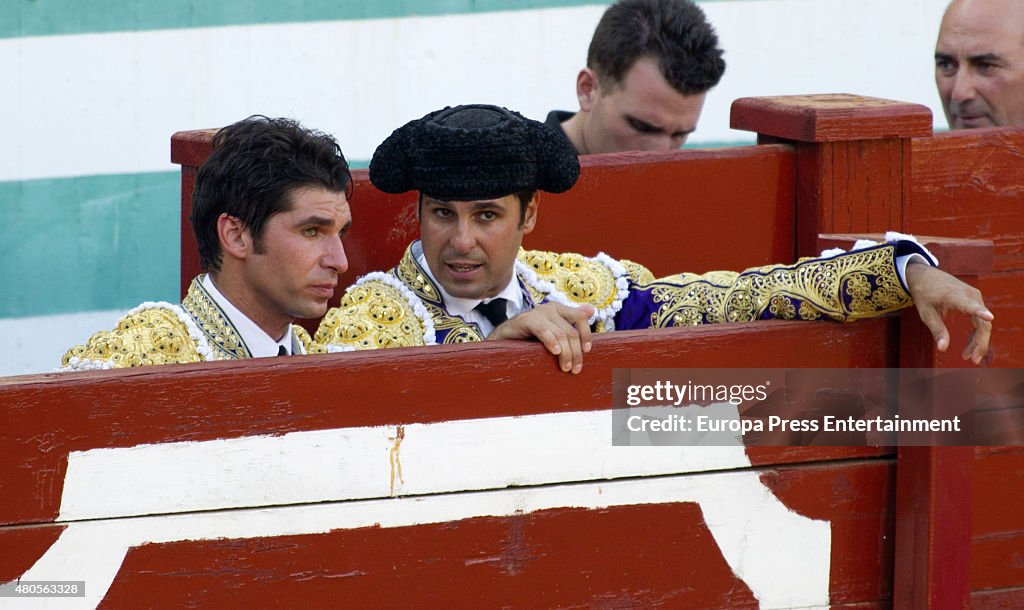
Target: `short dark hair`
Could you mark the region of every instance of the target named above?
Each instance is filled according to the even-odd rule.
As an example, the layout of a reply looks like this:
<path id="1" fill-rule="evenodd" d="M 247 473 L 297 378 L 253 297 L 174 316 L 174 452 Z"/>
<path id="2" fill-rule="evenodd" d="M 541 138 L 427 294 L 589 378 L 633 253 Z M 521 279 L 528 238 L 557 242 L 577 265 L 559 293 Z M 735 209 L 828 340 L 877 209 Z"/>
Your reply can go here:
<path id="1" fill-rule="evenodd" d="M 318 187 L 350 196 L 352 183 L 349 167 L 339 146 L 333 137 L 322 132 L 305 128 L 295 120 L 254 115 L 218 131 L 213 140 L 213 152 L 198 171 L 193 192 L 190 220 L 198 245 L 201 264 L 205 272 L 220 270 L 222 256 L 217 228 L 218 218 L 224 213 L 239 219 L 251 232 L 257 251 L 262 248 L 262 236 L 267 222 L 273 215 L 291 209 L 293 192 L 304 187 Z"/>
<path id="2" fill-rule="evenodd" d="M 605 11 L 595 31 L 588 51 L 587 66 L 597 74 L 599 81 L 607 81 L 610 86 L 618 84 L 637 60 L 644 57 L 650 57 L 658 62 L 662 74 L 671 86 L 684 95 L 702 94 L 717 85 L 725 70 L 723 52 L 718 46 L 718 37 L 701 8 L 691 0 L 620 0 Z"/>

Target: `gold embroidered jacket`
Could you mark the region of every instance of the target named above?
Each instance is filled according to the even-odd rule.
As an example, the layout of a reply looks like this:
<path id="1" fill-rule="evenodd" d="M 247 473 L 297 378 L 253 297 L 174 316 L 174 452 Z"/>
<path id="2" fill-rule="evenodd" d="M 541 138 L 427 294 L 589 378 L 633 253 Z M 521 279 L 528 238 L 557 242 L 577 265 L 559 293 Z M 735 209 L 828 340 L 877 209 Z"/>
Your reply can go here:
<path id="1" fill-rule="evenodd" d="M 591 322 L 596 332 L 769 319 L 785 319 L 850 321 L 884 314 L 911 305 L 911 300 L 896 271 L 895 256 L 917 252 L 928 256 L 915 242 L 897 241 L 824 258 L 803 259 L 795 264 L 758 267 L 741 272 L 719 271 L 700 274 L 684 273 L 657 279 L 643 266 L 627 260 L 619 261 L 602 254 L 592 258 L 571 254 L 520 250 L 515 271 L 528 307 L 551 301 L 575 307 L 586 302 L 598 310 Z M 387 273 L 369 273 L 346 291 L 339 306 L 328 311 L 313 339 L 331 350 L 366 349 L 479 341 L 484 338 L 478 326 L 447 312 L 437 287 L 416 261 L 420 242 L 413 242 L 398 265 Z"/>
<path id="2" fill-rule="evenodd" d="M 159 364 L 182 363 L 250 358 L 251 353 L 229 318 L 201 284 L 202 276 L 193 279 L 185 298 L 180 306 L 162 302 L 147 302 L 127 313 L 112 331 L 100 331 L 93 335 L 86 344 L 73 347 L 64 354 L 60 370 L 77 370 L 130 367 Z M 324 352 L 323 348 L 315 344 L 303 327 L 292 325 L 295 341 L 301 343 L 307 353 Z"/>

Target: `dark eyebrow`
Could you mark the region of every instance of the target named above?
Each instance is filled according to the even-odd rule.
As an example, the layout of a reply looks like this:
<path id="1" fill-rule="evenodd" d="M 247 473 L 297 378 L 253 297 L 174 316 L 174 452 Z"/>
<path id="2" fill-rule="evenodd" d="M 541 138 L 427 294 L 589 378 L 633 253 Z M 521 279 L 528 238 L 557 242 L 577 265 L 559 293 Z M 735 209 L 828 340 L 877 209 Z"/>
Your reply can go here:
<path id="1" fill-rule="evenodd" d="M 632 124 L 634 128 L 649 132 L 663 133 L 664 129 L 660 126 L 656 125 L 632 115 L 627 114 L 626 117 L 628 121 Z"/>
<path id="2" fill-rule="evenodd" d="M 626 115 L 627 120 L 634 124 L 634 128 L 639 128 L 643 131 L 651 133 L 666 133 L 665 129 L 659 126 L 629 114 Z M 695 128 L 692 129 L 682 130 L 670 134 L 671 136 L 676 137 L 688 135 L 694 132 Z"/>
<path id="3" fill-rule="evenodd" d="M 971 63 L 984 63 L 999 62 L 1003 60 L 999 55 L 992 53 L 984 53 L 986 54 L 974 55 L 968 58 Z"/>
<path id="4" fill-rule="evenodd" d="M 952 55 L 945 53 L 936 52 L 934 56 L 936 60 L 951 61 L 953 59 Z"/>
<path id="5" fill-rule="evenodd" d="M 326 226 L 333 224 L 333 221 L 328 218 L 314 215 L 306 218 L 302 220 L 297 223 L 299 225 Z"/>

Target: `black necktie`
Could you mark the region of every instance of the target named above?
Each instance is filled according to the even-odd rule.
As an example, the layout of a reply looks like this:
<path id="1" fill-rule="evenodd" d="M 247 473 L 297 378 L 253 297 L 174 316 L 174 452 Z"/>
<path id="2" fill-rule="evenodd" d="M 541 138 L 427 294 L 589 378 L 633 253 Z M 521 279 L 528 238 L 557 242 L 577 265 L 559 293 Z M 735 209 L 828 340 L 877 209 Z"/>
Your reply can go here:
<path id="1" fill-rule="evenodd" d="M 488 302 L 482 302 L 473 309 L 479 311 L 495 328 L 508 319 L 507 312 L 507 299 L 501 298 L 495 298 Z"/>
<path id="2" fill-rule="evenodd" d="M 279 347 L 278 354 L 276 355 L 281 356 L 288 355 L 288 350 L 282 345 L 280 345 Z"/>

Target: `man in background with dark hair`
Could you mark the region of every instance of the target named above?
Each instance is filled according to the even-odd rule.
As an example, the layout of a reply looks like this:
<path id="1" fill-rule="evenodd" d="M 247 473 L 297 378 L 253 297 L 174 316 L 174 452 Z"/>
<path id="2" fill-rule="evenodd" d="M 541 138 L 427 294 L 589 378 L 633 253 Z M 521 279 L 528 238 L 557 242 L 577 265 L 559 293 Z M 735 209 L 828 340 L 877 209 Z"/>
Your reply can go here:
<path id="1" fill-rule="evenodd" d="M 680 148 L 697 126 L 707 92 L 719 82 L 726 68 L 716 33 L 699 7 L 690 0 L 621 0 L 607 9 L 597 26 L 589 48 L 587 64 L 576 77 L 580 112 L 551 111 L 546 120 L 547 124 L 562 131 L 581 155 L 636 150 L 672 150 Z"/>
<path id="2" fill-rule="evenodd" d="M 194 279 L 182 304 L 146 303 L 127 314 L 113 331 L 96 333 L 86 345 L 74 347 L 63 356 L 62 370 L 75 370 L 260 357 L 322 351 L 302 328 L 291 324 L 297 318 L 317 318 L 325 313 L 339 276 L 348 266 L 341 238 L 352 221 L 348 202 L 351 180 L 348 165 L 335 139 L 323 133 L 306 129 L 293 120 L 254 116 L 219 130 L 213 141 L 213 152 L 197 173 L 190 219 L 197 240 L 204 274 Z"/>

